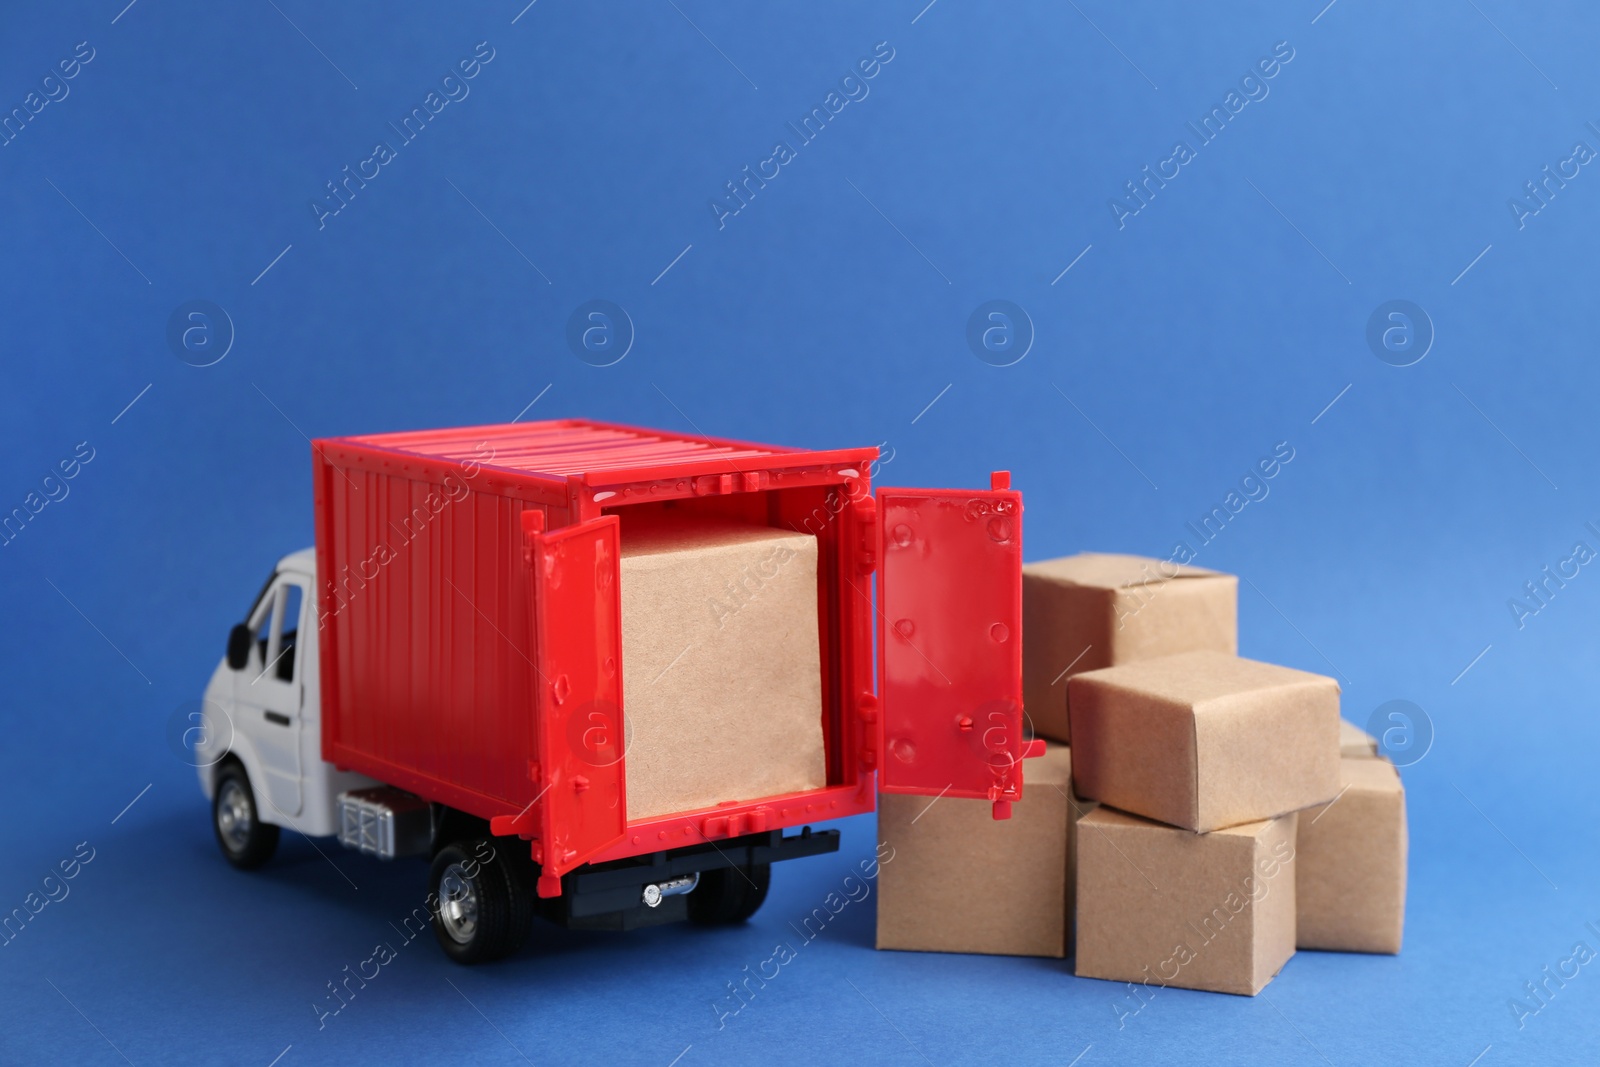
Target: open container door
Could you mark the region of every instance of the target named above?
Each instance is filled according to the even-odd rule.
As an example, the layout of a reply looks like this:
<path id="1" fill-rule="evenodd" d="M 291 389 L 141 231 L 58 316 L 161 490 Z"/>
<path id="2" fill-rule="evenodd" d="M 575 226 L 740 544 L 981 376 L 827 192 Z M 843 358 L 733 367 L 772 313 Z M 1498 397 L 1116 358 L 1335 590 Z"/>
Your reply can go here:
<path id="1" fill-rule="evenodd" d="M 879 682 L 882 730 L 880 788 L 885 792 L 989 799 L 996 819 L 1009 818 L 1010 804 L 1022 794 L 1022 757 L 1041 754 L 1044 746 L 1024 739 L 1021 691 L 1021 495 L 1009 488 L 1009 473 L 995 472 L 989 491 L 882 489 L 877 491 L 881 552 L 877 575 Z"/>
<path id="2" fill-rule="evenodd" d="M 540 862 L 539 897 L 559 896 L 562 876 L 623 839 L 627 820 L 622 702 L 619 521 L 611 515 L 545 533 L 540 511 L 523 512 L 523 526 L 533 570 L 533 618 L 536 668 Z"/>

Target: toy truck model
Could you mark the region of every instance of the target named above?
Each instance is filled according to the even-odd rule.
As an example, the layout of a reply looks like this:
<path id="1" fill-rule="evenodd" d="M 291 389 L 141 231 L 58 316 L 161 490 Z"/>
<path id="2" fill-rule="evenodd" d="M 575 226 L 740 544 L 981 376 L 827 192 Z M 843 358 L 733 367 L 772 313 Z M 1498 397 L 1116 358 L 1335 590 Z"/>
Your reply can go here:
<path id="1" fill-rule="evenodd" d="M 809 823 L 873 811 L 877 791 L 988 799 L 1001 819 L 1022 791 L 1022 759 L 1043 749 L 1024 738 L 1020 672 L 1021 497 L 999 471 L 986 491 L 871 489 L 876 448 L 810 451 L 657 432 L 578 419 L 314 440 L 315 547 L 282 558 L 230 640 L 206 691 L 199 771 L 221 850 L 234 867 L 253 869 L 270 859 L 282 827 L 380 857 L 431 857 L 429 902 L 438 943 L 462 964 L 499 958 L 521 946 L 534 914 L 577 928 L 622 929 L 684 919 L 704 924 L 744 921 L 763 903 L 773 862 L 836 851 L 838 830 L 813 830 Z M 630 817 L 622 676 L 621 560 L 633 517 L 729 520 L 815 536 L 823 784 L 783 795 L 733 795 L 694 810 Z"/>

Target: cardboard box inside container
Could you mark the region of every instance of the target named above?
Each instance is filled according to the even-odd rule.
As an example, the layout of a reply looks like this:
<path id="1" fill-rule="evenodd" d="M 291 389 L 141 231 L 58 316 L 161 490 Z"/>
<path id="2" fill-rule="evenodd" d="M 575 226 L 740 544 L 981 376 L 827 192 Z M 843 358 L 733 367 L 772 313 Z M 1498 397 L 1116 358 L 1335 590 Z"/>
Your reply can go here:
<path id="1" fill-rule="evenodd" d="M 1078 827 L 1076 972 L 1079 976 L 1250 995 L 1258 994 L 1294 953 L 1296 936 L 1295 814 L 1199 835 L 1102 806 L 1082 818 Z"/>
<path id="2" fill-rule="evenodd" d="M 1297 843 L 1298 948 L 1394 954 L 1400 951 L 1403 933 L 1407 875 L 1408 836 L 1404 792 L 1397 770 L 1386 760 L 1355 757 L 1341 760 L 1341 794 L 1334 802 L 1299 813 Z"/>
<path id="3" fill-rule="evenodd" d="M 629 818 L 633 820 L 825 786 L 826 782 L 818 611 L 818 558 L 816 537 L 769 527 L 690 517 L 631 521 L 625 513 L 621 533 L 620 585 L 622 620 L 623 707 L 627 725 L 626 796 Z"/>
<path id="4" fill-rule="evenodd" d="M 1215 652 L 1197 652 L 1130 663 L 1074 676 L 1069 682 L 1069 703 L 1073 724 L 1076 787 L 1081 794 L 1117 808 L 1194 831 L 1208 831 L 1273 817 L 1332 799 L 1339 789 L 1339 686 L 1331 678 Z"/>
<path id="5" fill-rule="evenodd" d="M 1340 752 L 1342 757 L 1351 758 L 1374 758 L 1378 756 L 1376 739 L 1359 727 L 1341 718 L 1340 723 Z"/>
<path id="6" fill-rule="evenodd" d="M 881 949 L 1063 957 L 1067 952 L 1071 906 L 1069 841 L 1072 821 L 1070 749 L 1051 744 L 1044 755 L 1024 763 L 1024 790 L 1009 820 L 994 821 L 988 800 L 879 794 L 880 860 L 876 948 Z"/>
<path id="7" fill-rule="evenodd" d="M 1065 682 L 1073 674 L 1148 658 L 1199 650 L 1237 652 L 1237 578 L 1231 575 L 1139 556 L 1086 553 L 1023 566 L 1023 635 L 1024 706 L 1037 735 L 1071 743 Z"/>

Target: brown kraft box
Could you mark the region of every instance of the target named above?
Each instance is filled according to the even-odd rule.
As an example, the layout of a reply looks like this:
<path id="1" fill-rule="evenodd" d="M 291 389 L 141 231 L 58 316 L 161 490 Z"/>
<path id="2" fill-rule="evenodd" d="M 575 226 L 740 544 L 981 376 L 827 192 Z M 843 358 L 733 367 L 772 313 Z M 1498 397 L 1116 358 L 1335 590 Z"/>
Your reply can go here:
<path id="1" fill-rule="evenodd" d="M 1196 652 L 1122 665 L 1074 676 L 1069 683 L 1069 703 L 1073 724 L 1076 787 L 1082 795 L 1123 810 L 1194 831 L 1208 831 L 1273 817 L 1333 799 L 1339 788 L 1339 686 L 1332 678 L 1214 652 Z"/>
<path id="2" fill-rule="evenodd" d="M 1237 652 L 1237 577 L 1165 560 L 1126 555 L 1086 553 L 1023 566 L 1023 638 L 1024 706 L 1037 735 L 1070 743 L 1070 726 L 1066 708 L 1066 679 L 1073 674 L 1143 659 L 1196 650 Z"/>
<path id="3" fill-rule="evenodd" d="M 1375 738 L 1359 727 L 1341 718 L 1340 725 L 1340 751 L 1342 757 L 1376 758 L 1378 754 Z"/>
<path id="4" fill-rule="evenodd" d="M 1078 828 L 1076 974 L 1085 977 L 1249 995 L 1259 993 L 1294 953 L 1296 936 L 1295 814 L 1198 835 L 1101 806 L 1081 819 Z"/>
<path id="5" fill-rule="evenodd" d="M 1048 745 L 1044 756 L 1024 762 L 1024 789 L 1008 820 L 994 821 L 988 800 L 879 794 L 880 863 L 876 945 L 877 949 L 1065 957 L 1072 909 L 1069 844 L 1073 809 L 1070 795 L 1071 755 L 1066 746 Z"/>
<path id="6" fill-rule="evenodd" d="M 1097 802 L 1081 796 L 1074 785 L 1067 787 L 1070 803 L 1069 862 L 1069 895 L 1075 896 L 1077 880 L 1078 834 L 1082 819 L 1099 806 Z M 1069 949 L 1075 938 L 1076 910 L 1074 907 L 1069 916 Z"/>
<path id="7" fill-rule="evenodd" d="M 627 736 L 625 779 L 628 817 L 634 820 L 825 786 L 826 777 L 823 735 L 816 538 L 806 534 L 724 521 L 623 522 L 620 548 L 623 702 Z"/>
<path id="8" fill-rule="evenodd" d="M 1404 792 L 1397 770 L 1386 759 L 1348 758 L 1341 761 L 1342 792 L 1334 802 L 1299 813 L 1297 849 L 1298 948 L 1394 954 L 1401 950 L 1406 894 L 1408 838 Z"/>

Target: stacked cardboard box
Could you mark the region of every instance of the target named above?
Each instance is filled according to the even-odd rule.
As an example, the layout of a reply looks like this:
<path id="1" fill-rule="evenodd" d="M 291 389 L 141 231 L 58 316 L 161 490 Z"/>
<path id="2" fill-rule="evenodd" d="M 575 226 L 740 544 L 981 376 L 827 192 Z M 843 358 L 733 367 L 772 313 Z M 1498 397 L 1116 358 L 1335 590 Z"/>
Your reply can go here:
<path id="1" fill-rule="evenodd" d="M 1373 751 L 1369 754 L 1340 759 L 1340 792 L 1335 802 L 1301 813 L 1296 847 L 1298 919 L 1297 948 L 1392 954 L 1400 952 L 1404 921 L 1408 836 L 1404 792 L 1396 768 Z"/>
<path id="2" fill-rule="evenodd" d="M 1167 561 L 1124 555 L 1086 553 L 1023 566 L 1023 669 L 1024 707 L 1037 735 L 1070 744 L 1066 681 L 1074 674 L 1149 658 L 1197 650 L 1237 652 L 1237 577 Z"/>
<path id="3" fill-rule="evenodd" d="M 1072 907 L 1071 832 L 1076 815 L 1070 791 L 1071 757 L 1067 746 L 1048 745 L 1044 756 L 1026 762 L 1024 791 L 1008 820 L 995 821 L 989 800 L 882 794 L 879 798 L 879 877 L 877 949 L 1065 957 L 1068 950 Z"/>
<path id="4" fill-rule="evenodd" d="M 1255 995 L 1299 948 L 1398 952 L 1406 892 L 1404 798 L 1392 765 L 1378 757 L 1374 738 L 1339 718 L 1339 686 L 1330 678 L 1237 657 L 1236 578 L 1129 556 L 1087 555 L 1029 565 L 1024 570 L 1024 701 L 1038 732 L 1061 742 L 1024 767 L 1025 787 L 1011 826 L 990 820 L 987 802 L 880 797 L 881 854 L 878 948 L 1061 956 L 1070 953 L 1075 914 L 1077 975 Z"/>
<path id="5" fill-rule="evenodd" d="M 1340 719 L 1340 752 L 1342 757 L 1350 757 L 1371 758 L 1377 756 L 1377 742 L 1370 734 L 1348 721 Z"/>
<path id="6" fill-rule="evenodd" d="M 1078 825 L 1076 971 L 1078 975 L 1255 995 L 1299 948 L 1395 953 L 1400 947 L 1404 913 L 1406 846 L 1404 797 L 1397 774 L 1370 735 L 1339 718 L 1339 687 L 1332 679 L 1216 652 L 1191 652 L 1080 673 L 1067 683 L 1075 791 L 1102 803 Z M 1205 637 L 1194 636 L 1191 645 L 1207 648 Z"/>
<path id="7" fill-rule="evenodd" d="M 1078 903 L 1076 971 L 1079 976 L 1252 995 L 1260 991 L 1281 968 L 1295 949 L 1294 814 L 1199 835 L 1102 806 L 1083 818 L 1079 827 Z"/>
<path id="8" fill-rule="evenodd" d="M 1092 671 L 1072 678 L 1068 696 L 1073 729 L 1076 789 L 1103 804 L 1079 825 L 1077 974 L 1085 976 L 1254 995 L 1282 968 L 1296 948 L 1296 812 L 1335 799 L 1339 789 L 1339 690 L 1332 679 L 1214 652 L 1196 652 Z"/>

